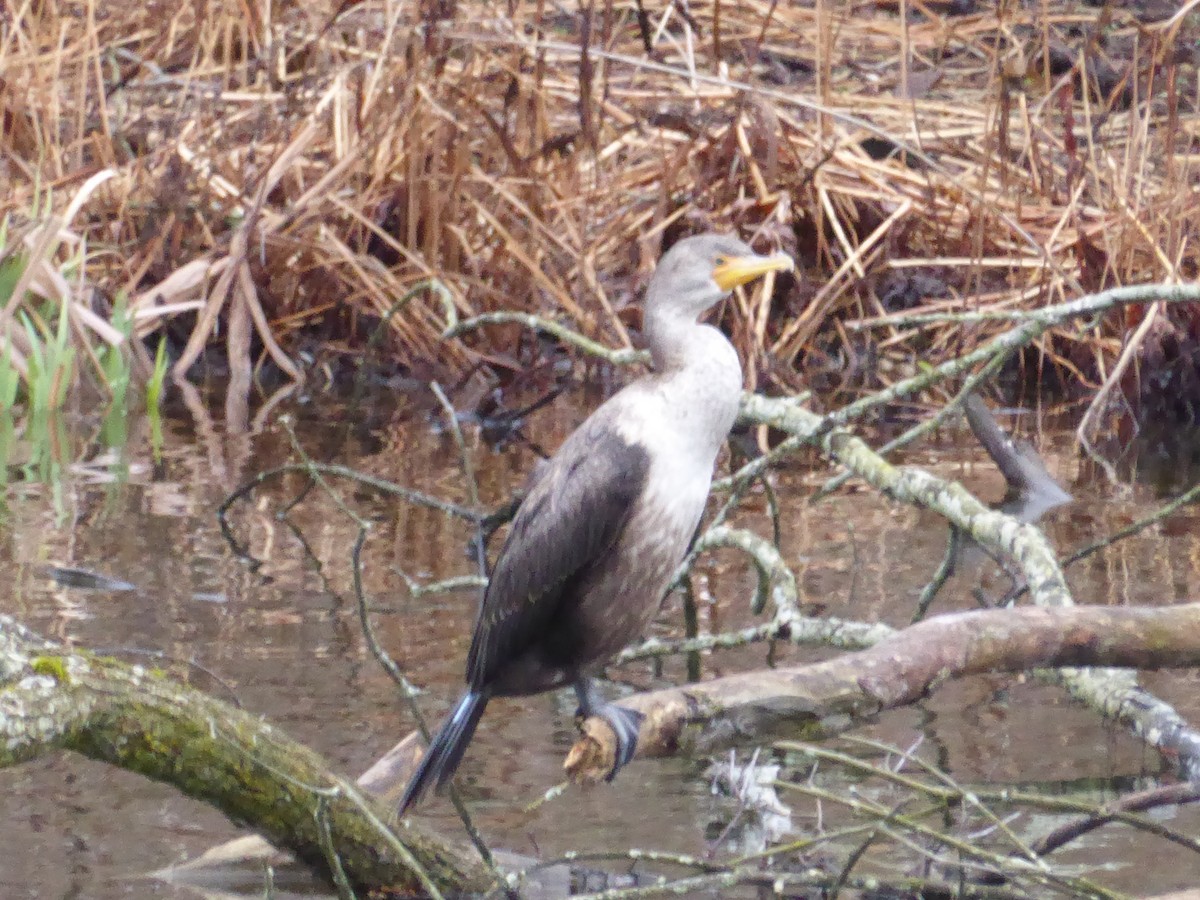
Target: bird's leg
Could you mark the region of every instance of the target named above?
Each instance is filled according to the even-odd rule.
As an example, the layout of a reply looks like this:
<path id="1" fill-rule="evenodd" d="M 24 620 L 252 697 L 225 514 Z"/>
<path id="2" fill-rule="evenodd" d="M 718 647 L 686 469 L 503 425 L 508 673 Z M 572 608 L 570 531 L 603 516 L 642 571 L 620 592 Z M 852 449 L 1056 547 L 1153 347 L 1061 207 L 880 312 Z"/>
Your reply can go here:
<path id="1" fill-rule="evenodd" d="M 595 716 L 602 718 L 610 725 L 617 739 L 616 756 L 613 767 L 605 779 L 611 781 L 619 769 L 631 761 L 636 750 L 639 731 L 644 716 L 639 712 L 607 702 L 603 697 L 592 680 L 584 676 L 579 676 L 574 684 L 579 704 L 578 714 L 584 718 Z"/>

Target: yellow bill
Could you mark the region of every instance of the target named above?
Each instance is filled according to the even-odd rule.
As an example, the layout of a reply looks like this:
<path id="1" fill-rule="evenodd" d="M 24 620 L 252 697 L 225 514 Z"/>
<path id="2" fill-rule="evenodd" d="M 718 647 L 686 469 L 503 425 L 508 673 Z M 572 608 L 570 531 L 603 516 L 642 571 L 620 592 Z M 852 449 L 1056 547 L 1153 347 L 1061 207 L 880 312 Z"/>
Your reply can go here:
<path id="1" fill-rule="evenodd" d="M 794 262 L 791 257 L 784 253 L 777 253 L 767 256 L 757 256 L 725 257 L 719 260 L 713 271 L 713 279 L 723 291 L 730 291 L 737 286 L 745 284 L 769 272 L 776 271 L 790 271 L 794 269 Z"/>

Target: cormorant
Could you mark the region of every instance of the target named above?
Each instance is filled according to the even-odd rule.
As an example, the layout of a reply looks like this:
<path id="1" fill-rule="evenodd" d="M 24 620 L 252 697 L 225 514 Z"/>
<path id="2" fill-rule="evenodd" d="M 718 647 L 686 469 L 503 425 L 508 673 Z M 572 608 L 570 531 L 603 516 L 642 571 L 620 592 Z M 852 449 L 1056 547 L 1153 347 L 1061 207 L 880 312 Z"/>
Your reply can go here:
<path id="1" fill-rule="evenodd" d="M 638 714 L 603 701 L 588 677 L 643 631 L 660 607 L 671 578 L 695 533 L 706 503 L 716 457 L 735 420 L 742 387 L 742 370 L 733 346 L 716 328 L 698 323 L 698 318 L 737 287 L 771 271 L 793 268 L 787 254 L 760 256 L 732 235 L 705 234 L 680 240 L 664 255 L 645 292 L 643 331 L 655 368 L 606 401 L 571 434 L 545 466 L 519 508 L 480 604 L 466 668 L 467 689 L 432 741 L 400 803 L 401 815 L 435 782 L 440 787 L 452 776 L 487 704 L 492 697 L 526 695 L 574 684 L 583 716 L 604 716 L 618 736 L 617 761 L 611 776 L 634 755 L 640 721 Z"/>

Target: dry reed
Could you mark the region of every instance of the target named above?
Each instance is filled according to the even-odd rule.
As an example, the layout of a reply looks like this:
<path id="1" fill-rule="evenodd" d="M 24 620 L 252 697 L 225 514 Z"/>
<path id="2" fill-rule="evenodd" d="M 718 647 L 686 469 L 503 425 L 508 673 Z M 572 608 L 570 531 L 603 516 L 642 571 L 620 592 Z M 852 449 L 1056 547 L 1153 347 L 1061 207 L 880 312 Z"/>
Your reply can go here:
<path id="1" fill-rule="evenodd" d="M 448 317 L 439 292 L 420 293 L 396 311 L 396 301 L 420 281 L 440 280 L 462 317 L 507 308 L 566 318 L 582 332 L 614 346 L 629 346 L 630 307 L 665 240 L 705 228 L 735 229 L 764 249 L 784 248 L 804 263 L 801 273 L 734 299 L 723 314 L 756 379 L 795 384 L 797 363 L 814 350 L 853 353 L 843 322 L 876 320 L 872 338 L 882 354 L 947 356 L 988 335 L 987 326 L 948 323 L 906 328 L 888 322 L 896 312 L 1029 308 L 1102 286 L 1195 276 L 1197 70 L 1185 48 L 1197 35 L 1188 11 L 1154 22 L 1146 3 L 819 3 L 646 1 L 567 4 L 451 0 L 285 3 L 197 0 L 189 4 L 7 0 L 0 15 L 0 176 L 10 241 L 35 263 L 1 315 L 6 325 L 29 295 L 70 303 L 76 330 L 112 342 L 105 320 L 118 293 L 126 293 L 141 337 L 169 325 L 180 338 L 179 372 L 216 340 L 228 347 L 235 377 L 248 378 L 254 354 L 294 373 L 295 334 L 303 329 L 352 354 L 382 319 L 401 363 L 463 372 L 480 363 L 511 365 L 518 331 L 500 326 L 456 342 L 440 340 Z M 1164 313 L 1114 323 L 1104 335 L 1059 331 L 1042 346 L 1081 377 L 1099 380 L 1111 372 L 1125 331 Z"/>

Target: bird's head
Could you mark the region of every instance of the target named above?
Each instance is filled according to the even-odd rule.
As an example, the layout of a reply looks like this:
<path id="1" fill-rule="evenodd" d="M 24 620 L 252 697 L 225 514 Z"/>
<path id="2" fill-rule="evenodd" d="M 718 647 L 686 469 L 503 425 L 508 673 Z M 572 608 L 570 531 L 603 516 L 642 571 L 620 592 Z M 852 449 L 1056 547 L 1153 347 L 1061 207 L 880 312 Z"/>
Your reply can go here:
<path id="1" fill-rule="evenodd" d="M 672 310 L 696 318 L 727 296 L 735 288 L 769 272 L 794 269 L 793 260 L 786 254 L 758 255 L 743 241 L 730 235 L 705 234 L 680 240 L 663 256 L 647 288 L 646 303 L 648 310 L 665 311 L 664 307 L 670 306 Z"/>

